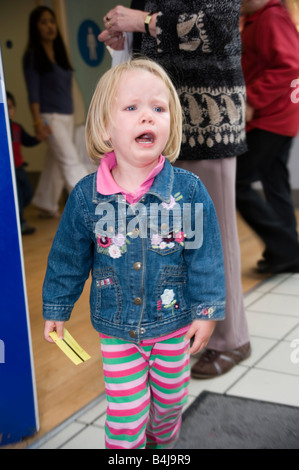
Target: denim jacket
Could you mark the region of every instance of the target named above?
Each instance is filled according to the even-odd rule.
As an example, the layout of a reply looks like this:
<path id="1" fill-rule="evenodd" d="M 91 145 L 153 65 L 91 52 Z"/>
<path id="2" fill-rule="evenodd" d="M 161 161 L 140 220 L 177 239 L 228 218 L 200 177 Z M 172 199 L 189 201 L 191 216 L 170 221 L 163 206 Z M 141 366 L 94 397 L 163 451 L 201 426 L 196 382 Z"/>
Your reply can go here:
<path id="1" fill-rule="evenodd" d="M 87 278 L 91 275 L 90 307 L 92 324 L 97 331 L 107 335 L 138 343 L 143 340 L 157 338 L 175 331 L 191 323 L 194 319 L 211 320 L 222 320 L 225 316 L 225 281 L 220 233 L 213 203 L 199 178 L 190 172 L 174 167 L 166 160 L 163 169 L 156 177 L 152 186 L 137 204 L 130 206 L 122 195 L 102 195 L 97 192 L 96 173 L 86 176 L 74 188 L 68 199 L 49 255 L 46 275 L 43 288 L 43 315 L 46 320 L 68 321 L 74 305 L 80 296 Z"/>

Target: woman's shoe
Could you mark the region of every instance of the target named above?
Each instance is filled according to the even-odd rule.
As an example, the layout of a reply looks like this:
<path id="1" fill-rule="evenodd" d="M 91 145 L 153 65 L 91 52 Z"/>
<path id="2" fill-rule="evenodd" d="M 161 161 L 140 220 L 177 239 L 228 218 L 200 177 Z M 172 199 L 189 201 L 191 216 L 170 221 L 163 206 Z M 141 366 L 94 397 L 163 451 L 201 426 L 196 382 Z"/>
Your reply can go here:
<path id="1" fill-rule="evenodd" d="M 218 351 L 211 349 L 206 349 L 201 355 L 198 361 L 192 366 L 191 371 L 191 377 L 197 379 L 211 379 L 222 375 L 228 372 L 236 365 L 242 361 L 248 358 L 251 354 L 251 347 L 250 343 L 246 343 L 246 344 L 240 347 L 233 350 L 227 351 Z"/>

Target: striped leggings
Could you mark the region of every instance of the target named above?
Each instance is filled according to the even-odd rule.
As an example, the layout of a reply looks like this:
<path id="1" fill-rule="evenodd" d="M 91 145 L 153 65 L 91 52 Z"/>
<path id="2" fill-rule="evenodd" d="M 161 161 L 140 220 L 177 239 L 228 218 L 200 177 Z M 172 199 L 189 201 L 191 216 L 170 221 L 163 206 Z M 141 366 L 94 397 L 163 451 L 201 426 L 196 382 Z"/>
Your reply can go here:
<path id="1" fill-rule="evenodd" d="M 187 400 L 187 389 L 190 377 L 189 370 L 189 355 L 186 351 L 189 342 L 184 341 L 184 335 L 143 346 L 113 338 L 101 338 L 101 345 L 105 383 L 105 389 L 108 403 L 105 427 L 105 444 L 107 449 L 142 449 L 146 448 L 155 449 L 172 448 L 178 438 L 181 422 L 182 409 Z"/>

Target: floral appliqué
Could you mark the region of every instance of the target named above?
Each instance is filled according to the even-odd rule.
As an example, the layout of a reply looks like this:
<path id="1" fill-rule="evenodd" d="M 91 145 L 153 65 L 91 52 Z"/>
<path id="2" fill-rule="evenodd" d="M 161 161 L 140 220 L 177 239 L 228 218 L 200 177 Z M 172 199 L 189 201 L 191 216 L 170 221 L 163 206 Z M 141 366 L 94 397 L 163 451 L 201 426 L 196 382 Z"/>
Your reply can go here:
<path id="1" fill-rule="evenodd" d="M 216 308 L 216 307 L 211 306 L 213 307 L 203 309 L 202 311 L 202 315 L 207 316 L 209 317 L 207 318 L 211 318 Z"/>
<path id="2" fill-rule="evenodd" d="M 161 294 L 161 299 L 163 307 L 167 309 L 170 308 L 172 309 L 172 313 L 174 316 L 174 309 L 178 309 L 180 307 L 179 306 L 175 298 L 175 294 L 173 290 L 171 289 L 165 289 L 162 295 Z M 159 301 L 158 305 L 161 306 L 160 301 Z"/>
<path id="3" fill-rule="evenodd" d="M 105 254 L 115 259 L 121 257 L 127 250 L 127 246 L 126 246 L 128 242 L 126 236 L 120 233 L 111 238 L 104 236 L 97 236 L 97 252 Z"/>

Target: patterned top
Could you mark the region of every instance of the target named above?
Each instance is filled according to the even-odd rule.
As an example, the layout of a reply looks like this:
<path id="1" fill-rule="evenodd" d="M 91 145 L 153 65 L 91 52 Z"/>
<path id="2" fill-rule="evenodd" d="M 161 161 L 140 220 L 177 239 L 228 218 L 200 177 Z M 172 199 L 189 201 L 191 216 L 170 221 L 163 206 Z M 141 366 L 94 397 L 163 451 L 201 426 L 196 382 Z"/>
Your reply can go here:
<path id="1" fill-rule="evenodd" d="M 239 155 L 246 151 L 245 117 L 246 94 L 241 65 L 241 44 L 239 30 L 240 0 L 199 0 L 190 2 L 178 0 L 147 0 L 145 4 L 145 11 L 159 12 L 157 19 L 157 39 L 143 35 L 141 50 L 143 54 L 157 61 L 167 70 L 175 85 L 181 101 L 184 115 L 182 148 L 180 159 L 217 159 Z"/>

